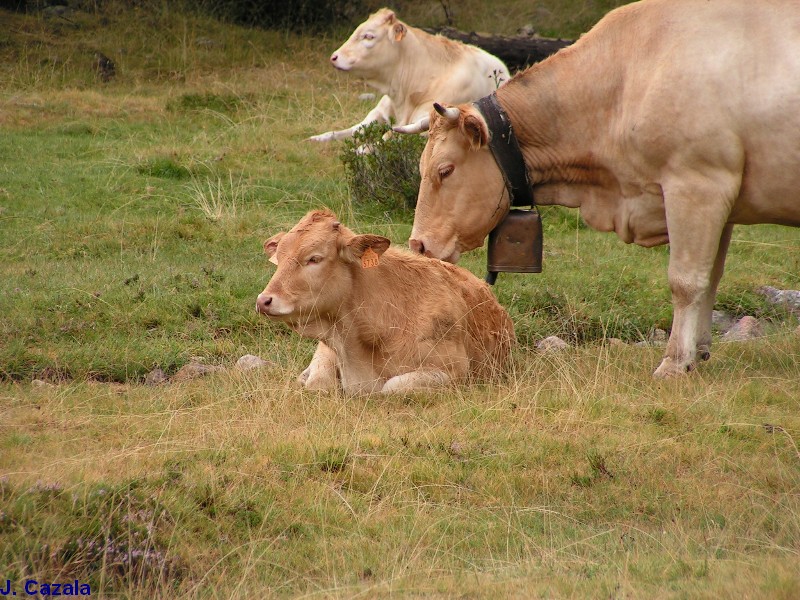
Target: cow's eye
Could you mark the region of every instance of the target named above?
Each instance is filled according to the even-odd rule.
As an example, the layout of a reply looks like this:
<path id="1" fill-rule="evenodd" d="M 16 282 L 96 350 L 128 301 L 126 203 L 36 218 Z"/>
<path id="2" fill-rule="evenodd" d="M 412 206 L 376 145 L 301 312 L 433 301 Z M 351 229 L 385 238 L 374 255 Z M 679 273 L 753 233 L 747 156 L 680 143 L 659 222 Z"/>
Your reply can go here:
<path id="1" fill-rule="evenodd" d="M 323 257 L 322 256 L 314 255 L 314 256 L 309 257 L 306 263 L 307 265 L 316 264 L 320 263 L 323 259 Z"/>
<path id="2" fill-rule="evenodd" d="M 439 175 L 441 180 L 443 180 L 447 177 L 452 174 L 455 168 L 453 164 L 444 165 L 439 168 Z"/>
<path id="3" fill-rule="evenodd" d="M 374 34 L 370 33 L 366 33 L 363 35 L 363 39 L 368 40 L 372 40 L 375 38 Z"/>

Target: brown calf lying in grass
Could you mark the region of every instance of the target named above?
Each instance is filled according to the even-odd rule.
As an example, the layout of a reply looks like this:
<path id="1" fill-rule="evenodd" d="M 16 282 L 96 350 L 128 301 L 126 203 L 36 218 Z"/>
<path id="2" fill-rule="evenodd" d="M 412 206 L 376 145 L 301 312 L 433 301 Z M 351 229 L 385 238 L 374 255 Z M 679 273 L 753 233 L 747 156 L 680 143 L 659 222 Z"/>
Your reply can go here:
<path id="1" fill-rule="evenodd" d="M 357 235 L 340 223 L 330 211 L 312 211 L 287 233 L 279 233 L 267 241 L 263 247 L 278 268 L 264 291 L 257 298 L 257 310 L 271 319 L 283 321 L 303 336 L 321 340 L 316 353 L 300 380 L 311 389 L 333 389 L 340 383 L 346 393 L 396 392 L 440 386 L 470 377 L 487 377 L 504 364 L 515 339 L 511 320 L 484 283 L 465 269 L 390 247 L 389 239 L 376 235 Z"/>

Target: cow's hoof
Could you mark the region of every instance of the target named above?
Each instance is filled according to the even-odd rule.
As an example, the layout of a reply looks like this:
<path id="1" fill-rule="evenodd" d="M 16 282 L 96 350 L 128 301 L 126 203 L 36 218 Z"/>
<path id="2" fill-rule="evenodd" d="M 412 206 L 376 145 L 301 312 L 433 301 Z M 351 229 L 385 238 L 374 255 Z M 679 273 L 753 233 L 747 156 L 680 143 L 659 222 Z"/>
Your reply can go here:
<path id="1" fill-rule="evenodd" d="M 708 347 L 700 346 L 697 351 L 697 358 L 702 361 L 708 361 L 711 357 L 710 351 Z"/>
<path id="2" fill-rule="evenodd" d="M 675 361 L 669 357 L 665 357 L 654 373 L 654 378 L 663 379 L 681 376 L 694 369 L 693 363 L 683 364 Z"/>

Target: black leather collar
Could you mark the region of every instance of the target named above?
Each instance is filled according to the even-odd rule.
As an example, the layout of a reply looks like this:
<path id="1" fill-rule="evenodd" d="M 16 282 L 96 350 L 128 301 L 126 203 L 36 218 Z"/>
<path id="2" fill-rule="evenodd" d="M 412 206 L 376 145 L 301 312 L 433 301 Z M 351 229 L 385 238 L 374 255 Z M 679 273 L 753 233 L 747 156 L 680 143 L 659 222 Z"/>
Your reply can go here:
<path id="1" fill-rule="evenodd" d="M 503 176 L 510 198 L 510 206 L 535 206 L 526 166 L 516 137 L 507 114 L 498 103 L 495 92 L 478 100 L 474 104 L 486 120 L 490 134 L 489 147 Z"/>

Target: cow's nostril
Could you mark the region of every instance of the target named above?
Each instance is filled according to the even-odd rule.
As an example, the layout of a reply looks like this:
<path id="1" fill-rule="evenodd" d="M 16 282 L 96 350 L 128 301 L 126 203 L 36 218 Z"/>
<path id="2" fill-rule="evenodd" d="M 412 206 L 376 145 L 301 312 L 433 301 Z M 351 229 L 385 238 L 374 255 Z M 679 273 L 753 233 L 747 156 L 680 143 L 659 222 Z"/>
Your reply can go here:
<path id="1" fill-rule="evenodd" d="M 415 253 L 420 254 L 425 254 L 425 248 L 423 242 L 415 239 L 410 239 L 409 242 L 410 249 Z"/>
<path id="2" fill-rule="evenodd" d="M 268 296 L 261 295 L 257 298 L 256 307 L 258 312 L 266 314 L 270 305 L 272 304 L 273 296 Z"/>
<path id="3" fill-rule="evenodd" d="M 336 62 L 338 60 L 338 56 L 337 54 L 333 54 L 330 59 L 332 63 L 333 62 Z"/>

